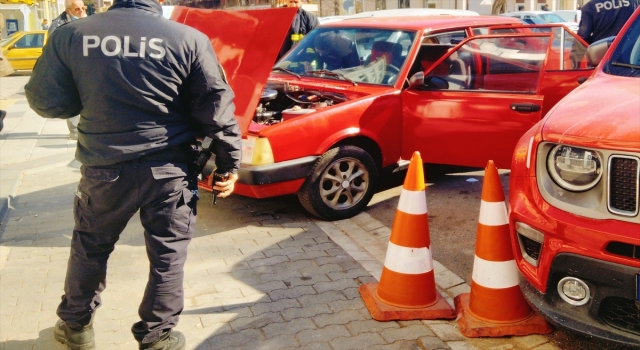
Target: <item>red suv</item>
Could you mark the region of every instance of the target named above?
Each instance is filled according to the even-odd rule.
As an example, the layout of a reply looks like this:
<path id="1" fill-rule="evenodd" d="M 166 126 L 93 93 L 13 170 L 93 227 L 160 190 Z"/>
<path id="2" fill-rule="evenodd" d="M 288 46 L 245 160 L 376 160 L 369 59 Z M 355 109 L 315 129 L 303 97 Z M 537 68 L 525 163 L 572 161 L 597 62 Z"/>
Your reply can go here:
<path id="1" fill-rule="evenodd" d="M 517 144 L 513 158 L 510 187 L 510 227 L 517 264 L 523 276 L 520 285 L 528 301 L 553 323 L 587 335 L 634 346 L 640 346 L 640 217 L 639 213 L 640 147 L 640 13 L 638 9 L 617 37 L 594 43 L 586 53 L 594 65 L 600 63 L 592 77 L 556 105 L 543 120 L 526 133 Z"/>
<path id="2" fill-rule="evenodd" d="M 379 174 L 404 168 L 414 151 L 420 151 L 425 162 L 469 166 L 483 166 L 491 158 L 500 167 L 509 168 L 513 148 L 520 136 L 540 120 L 551 107 L 592 73 L 584 58 L 585 43 L 563 25 L 524 26 L 517 19 L 497 16 L 429 16 L 349 19 L 318 26 L 274 66 L 275 58 L 296 9 L 221 11 L 175 7 L 172 19 L 194 27 L 209 35 L 236 95 L 236 114 L 244 134 L 243 157 L 235 193 L 256 198 L 295 194 L 310 213 L 325 219 L 342 219 L 355 215 L 365 207 L 374 193 Z M 201 187 L 209 189 L 203 181 Z"/>

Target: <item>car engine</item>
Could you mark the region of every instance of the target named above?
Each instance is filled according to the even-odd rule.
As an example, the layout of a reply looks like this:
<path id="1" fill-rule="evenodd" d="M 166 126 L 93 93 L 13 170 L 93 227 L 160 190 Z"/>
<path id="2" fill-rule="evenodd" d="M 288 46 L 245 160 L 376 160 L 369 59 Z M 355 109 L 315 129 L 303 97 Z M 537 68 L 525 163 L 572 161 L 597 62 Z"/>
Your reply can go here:
<path id="1" fill-rule="evenodd" d="M 348 99 L 345 95 L 333 92 L 312 90 L 303 89 L 296 85 L 292 85 L 287 82 L 268 82 L 262 92 L 261 98 L 254 117 L 253 122 L 258 124 L 267 125 L 272 125 L 284 121 L 284 116 L 289 115 L 305 114 L 305 112 L 311 112 L 347 101 Z"/>

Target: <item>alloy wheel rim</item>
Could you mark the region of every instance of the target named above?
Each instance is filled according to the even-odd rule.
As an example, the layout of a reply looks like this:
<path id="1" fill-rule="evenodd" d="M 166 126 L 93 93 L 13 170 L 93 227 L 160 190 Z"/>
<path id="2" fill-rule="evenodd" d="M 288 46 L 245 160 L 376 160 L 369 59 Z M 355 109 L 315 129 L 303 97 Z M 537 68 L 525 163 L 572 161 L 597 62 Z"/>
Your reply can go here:
<path id="1" fill-rule="evenodd" d="M 325 204 L 332 209 L 337 210 L 343 210 L 351 208 L 360 202 L 365 195 L 370 184 L 369 174 L 364 164 L 357 159 L 348 157 L 335 160 L 323 171 L 319 185 L 320 189 L 320 196 Z"/>

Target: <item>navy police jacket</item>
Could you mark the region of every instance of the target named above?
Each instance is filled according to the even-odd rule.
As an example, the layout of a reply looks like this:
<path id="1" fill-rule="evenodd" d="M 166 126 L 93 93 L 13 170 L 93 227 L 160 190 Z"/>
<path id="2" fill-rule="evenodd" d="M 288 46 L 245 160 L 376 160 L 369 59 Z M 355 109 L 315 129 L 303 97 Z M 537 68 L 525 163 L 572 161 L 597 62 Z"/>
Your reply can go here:
<path id="1" fill-rule="evenodd" d="M 598 40 L 612 36 L 616 36 L 637 7 L 638 0 L 591 0 L 581 8 L 582 13 L 578 33 L 589 45 Z"/>
<path id="2" fill-rule="evenodd" d="M 210 136 L 213 140 L 218 172 L 235 172 L 238 168 L 241 155 L 241 134 L 234 114 L 233 93 L 225 79 L 208 37 L 194 29 L 162 17 L 162 8 L 156 0 L 116 0 L 108 11 L 65 24 L 52 34 L 33 70 L 31 78 L 25 88 L 27 99 L 32 109 L 45 118 L 67 118 L 80 114 L 79 135 L 76 157 L 82 164 L 89 166 L 106 166 L 180 148 L 193 142 L 197 136 Z"/>

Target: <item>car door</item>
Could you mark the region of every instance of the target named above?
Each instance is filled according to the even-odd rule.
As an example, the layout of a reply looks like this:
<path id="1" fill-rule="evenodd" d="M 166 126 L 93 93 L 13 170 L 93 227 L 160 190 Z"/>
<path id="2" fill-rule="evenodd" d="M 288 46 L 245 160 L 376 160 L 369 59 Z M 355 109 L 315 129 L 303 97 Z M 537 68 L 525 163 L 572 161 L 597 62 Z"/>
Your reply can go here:
<path id="1" fill-rule="evenodd" d="M 511 27 L 501 26 L 489 27 L 489 34 L 498 34 L 506 32 L 531 33 L 552 33 L 552 42 L 540 85 L 540 92 L 544 97 L 544 103 L 542 109 L 542 115 L 546 114 L 557 102 L 587 79 L 593 73 L 594 67 L 590 66 L 585 55 L 588 44 L 574 32 L 560 24 L 544 24 L 540 25 L 534 25 Z"/>
<path id="2" fill-rule="evenodd" d="M 25 33 L 22 37 L 15 41 L 8 49 L 6 56 L 11 63 L 13 68 L 17 70 L 28 70 L 33 69 L 36 61 L 41 54 L 45 41 L 45 33 Z"/>
<path id="3" fill-rule="evenodd" d="M 403 115 L 403 135 L 402 158 L 407 160 L 414 151 L 420 151 L 424 162 L 469 166 L 484 166 L 490 158 L 501 168 L 509 168 L 514 146 L 521 135 L 541 119 L 544 98 L 540 91 L 541 77 L 551 44 L 552 35 L 547 33 L 536 33 L 522 34 L 518 33 L 472 37 L 463 41 L 431 67 L 425 74 L 425 84 L 412 85 L 402 93 Z"/>

